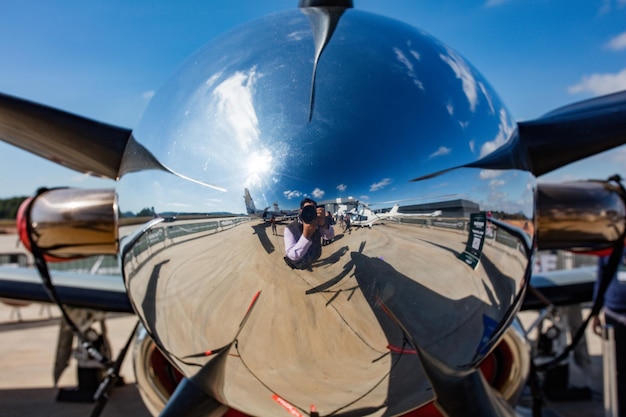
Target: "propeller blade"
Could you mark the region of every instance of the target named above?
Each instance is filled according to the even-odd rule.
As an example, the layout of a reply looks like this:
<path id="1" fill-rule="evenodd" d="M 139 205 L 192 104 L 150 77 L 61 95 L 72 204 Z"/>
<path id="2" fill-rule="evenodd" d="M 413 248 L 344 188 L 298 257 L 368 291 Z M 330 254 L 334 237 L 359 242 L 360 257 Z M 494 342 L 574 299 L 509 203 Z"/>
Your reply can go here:
<path id="1" fill-rule="evenodd" d="M 548 113 L 538 119 L 518 124 L 520 140 L 527 150 L 532 164 L 531 171 L 534 175 L 539 176 L 568 164 L 626 143 L 626 90 L 618 93 L 603 96 L 565 106 Z"/>
<path id="2" fill-rule="evenodd" d="M 583 101 L 559 108 L 535 120 L 518 123 L 518 128 L 506 144 L 484 157 L 474 162 L 414 178 L 410 181 L 419 181 L 435 177 L 458 168 L 467 167 L 485 169 L 516 169 L 528 171 L 537 177 L 571 163 L 624 144 L 626 144 L 626 91 L 620 92 Z"/>
<path id="3" fill-rule="evenodd" d="M 299 6 L 302 12 L 308 16 L 310 21 L 314 36 L 315 50 L 315 55 L 311 85 L 309 116 L 309 122 L 311 121 L 314 108 L 315 98 L 315 87 L 318 64 L 323 51 L 330 41 L 342 15 L 346 9 L 353 7 L 351 0 L 345 1 L 316 1 L 301 1 Z"/>
<path id="4" fill-rule="evenodd" d="M 227 408 L 218 398 L 223 398 L 223 386 L 225 378 L 225 365 L 230 351 L 235 342 L 234 340 L 217 354 L 212 360 L 208 362 L 192 377 L 183 379 L 162 411 L 159 417 L 199 417 L 201 416 L 212 417 L 222 416 Z"/>
<path id="5" fill-rule="evenodd" d="M 488 384 L 478 369 L 473 369 L 464 371 L 452 369 L 425 350 L 417 346 L 423 367 L 432 385 L 435 396 L 435 406 L 447 417 L 477 416 L 490 417 L 514 417 L 518 415 L 507 401 Z"/>
<path id="6" fill-rule="evenodd" d="M 172 396 L 161 413 L 159 417 L 216 417 L 224 415 L 228 408 L 211 397 L 194 383 L 191 379 L 184 378 L 179 384 Z"/>
<path id="7" fill-rule="evenodd" d="M 131 134 L 131 130 L 102 123 L 60 110 L 0 93 L 0 139 L 15 146 L 74 170 L 96 176 L 117 179 L 122 158 L 126 145 Z"/>

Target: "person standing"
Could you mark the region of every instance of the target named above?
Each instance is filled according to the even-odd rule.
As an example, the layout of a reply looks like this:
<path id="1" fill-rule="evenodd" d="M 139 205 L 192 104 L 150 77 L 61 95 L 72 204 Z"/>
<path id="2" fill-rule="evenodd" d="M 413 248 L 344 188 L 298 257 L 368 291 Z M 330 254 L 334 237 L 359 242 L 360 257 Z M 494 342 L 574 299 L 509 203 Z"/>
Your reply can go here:
<path id="1" fill-rule="evenodd" d="M 617 375 L 618 417 L 626 417 L 626 251 L 623 252 L 621 261 L 616 272 L 610 281 L 604 295 L 603 310 L 603 314 L 606 325 L 610 325 L 614 327 L 616 368 Z M 594 290 L 594 301 L 598 295 L 598 291 L 599 285 L 603 272 L 607 266 L 608 257 L 599 258 L 598 278 Z M 601 335 L 601 320 L 599 316 L 595 316 L 593 322 L 593 329 L 596 334 Z"/>
<path id="2" fill-rule="evenodd" d="M 274 216 L 273 214 L 270 220 L 272 232 L 273 235 L 277 235 L 277 231 L 276 220 L 275 214 Z"/>
<path id="3" fill-rule="evenodd" d="M 350 215 L 346 213 L 345 216 L 345 227 L 343 231 L 345 233 L 347 230 L 348 234 L 351 234 L 351 222 Z"/>
<path id="4" fill-rule="evenodd" d="M 309 198 L 304 198 L 300 204 L 300 209 L 298 219 L 289 224 L 284 230 L 285 257 L 284 259 L 287 264 L 293 268 L 298 269 L 305 269 L 310 268 L 311 264 L 321 256 L 322 248 L 322 237 L 328 238 L 328 231 L 324 228 L 325 222 L 325 213 L 323 207 L 318 207 L 315 201 Z"/>

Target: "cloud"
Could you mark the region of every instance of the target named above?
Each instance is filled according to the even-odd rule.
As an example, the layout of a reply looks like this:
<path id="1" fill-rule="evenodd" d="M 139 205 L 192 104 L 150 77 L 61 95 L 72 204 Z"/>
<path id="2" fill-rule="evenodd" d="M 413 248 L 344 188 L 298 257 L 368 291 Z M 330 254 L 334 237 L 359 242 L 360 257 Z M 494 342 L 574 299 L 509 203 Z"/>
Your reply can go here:
<path id="1" fill-rule="evenodd" d="M 626 32 L 624 32 L 619 35 L 611 39 L 605 46 L 609 49 L 616 51 L 622 50 L 626 49 Z"/>
<path id="2" fill-rule="evenodd" d="M 295 31 L 293 32 L 292 32 L 287 35 L 287 39 L 291 41 L 298 41 L 305 38 L 311 34 L 307 31 Z"/>
<path id="3" fill-rule="evenodd" d="M 494 114 L 495 110 L 492 99 L 488 90 L 485 85 L 481 82 L 479 82 L 478 85 L 480 89 L 487 101 L 490 108 L 491 113 Z"/>
<path id="4" fill-rule="evenodd" d="M 610 13 L 614 10 L 618 10 L 625 6 L 626 6 L 626 0 L 603 0 L 600 7 L 599 14 L 605 14 Z M 614 7 L 613 2 L 616 2 L 615 6 Z"/>
<path id="5" fill-rule="evenodd" d="M 485 3 L 485 7 L 495 7 L 500 6 L 504 4 L 509 2 L 509 0 L 487 0 Z"/>
<path id="6" fill-rule="evenodd" d="M 576 94 L 585 92 L 589 92 L 595 95 L 602 95 L 617 92 L 626 89 L 626 68 L 615 74 L 608 73 L 602 74 L 593 74 L 589 76 L 584 76 L 579 83 L 568 87 L 567 91 L 571 94 Z"/>
<path id="7" fill-rule="evenodd" d="M 238 71 L 215 87 L 213 93 L 217 98 L 217 115 L 216 120 L 221 120 L 231 139 L 237 142 L 241 149 L 247 149 L 251 143 L 257 140 L 260 132 L 258 124 L 258 120 L 252 99 L 255 82 L 259 75 L 258 75 L 255 67 L 246 72 Z"/>
<path id="8" fill-rule="evenodd" d="M 380 181 L 371 185 L 369 189 L 370 192 L 373 192 L 381 189 L 385 187 L 391 183 L 391 179 L 389 178 L 385 178 Z"/>
<path id="9" fill-rule="evenodd" d="M 155 91 L 153 90 L 149 90 L 142 93 L 142 98 L 146 101 L 150 101 L 155 94 Z"/>
<path id="10" fill-rule="evenodd" d="M 428 159 L 431 159 L 440 156 L 448 155 L 451 151 L 451 149 L 444 146 L 440 146 L 439 149 L 430 155 L 429 155 Z"/>
<path id="11" fill-rule="evenodd" d="M 290 200 L 294 198 L 298 198 L 302 196 L 302 193 L 299 191 L 295 190 L 291 191 L 292 190 L 286 190 L 288 191 L 284 191 L 283 194 L 286 199 Z"/>
<path id="12" fill-rule="evenodd" d="M 424 88 L 422 82 L 418 78 L 417 74 L 415 73 L 413 65 L 407 56 L 397 47 L 393 49 L 395 54 L 398 60 L 407 70 L 407 74 L 413 81 L 415 85 L 419 88 L 423 90 Z M 420 56 L 417 51 L 409 50 L 409 54 L 416 60 L 420 60 Z"/>
<path id="13" fill-rule="evenodd" d="M 626 161 L 626 147 L 622 147 L 615 149 L 608 153 L 608 158 L 609 156 L 610 160 L 616 163 L 625 163 Z"/>
<path id="14" fill-rule="evenodd" d="M 463 90 L 470 105 L 470 110 L 474 112 L 478 101 L 477 84 L 475 79 L 468 65 L 461 57 L 451 50 L 448 50 L 448 55 L 440 54 L 440 58 L 447 64 L 448 64 L 455 74 L 457 78 L 461 80 Z"/>
<path id="15" fill-rule="evenodd" d="M 499 113 L 499 125 L 498 132 L 495 138 L 491 141 L 485 142 L 481 147 L 480 154 L 480 158 L 484 157 L 497 149 L 506 143 L 510 137 L 511 134 L 515 128 L 514 123 L 510 121 L 506 112 L 504 109 L 501 109 Z"/>
<path id="16" fill-rule="evenodd" d="M 495 178 L 501 175 L 503 171 L 495 170 L 481 170 L 479 174 L 479 178 L 482 180 L 491 179 Z"/>
<path id="17" fill-rule="evenodd" d="M 347 185 L 343 184 L 339 184 L 336 188 L 338 190 L 342 192 L 346 190 L 347 189 Z"/>
<path id="18" fill-rule="evenodd" d="M 317 199 L 319 199 L 323 197 L 325 193 L 324 191 L 318 188 L 315 188 L 312 193 L 313 197 Z"/>

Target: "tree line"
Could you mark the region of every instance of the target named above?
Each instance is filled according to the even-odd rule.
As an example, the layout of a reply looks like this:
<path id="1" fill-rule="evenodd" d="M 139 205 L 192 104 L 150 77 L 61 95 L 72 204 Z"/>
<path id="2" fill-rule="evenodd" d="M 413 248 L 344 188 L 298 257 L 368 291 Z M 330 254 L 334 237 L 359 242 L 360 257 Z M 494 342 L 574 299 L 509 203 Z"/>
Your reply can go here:
<path id="1" fill-rule="evenodd" d="M 0 199 L 0 219 L 5 220 L 16 220 L 17 212 L 20 206 L 25 199 L 29 198 L 27 195 L 22 197 L 13 197 L 4 199 Z M 143 208 L 139 213 L 135 214 L 131 212 L 119 213 L 119 217 L 150 217 L 154 215 L 154 208 Z"/>
<path id="2" fill-rule="evenodd" d="M 18 209 L 21 204 L 24 200 L 28 198 L 26 195 L 22 197 L 13 197 L 5 199 L 0 199 L 0 219 L 15 219 L 17 214 Z"/>

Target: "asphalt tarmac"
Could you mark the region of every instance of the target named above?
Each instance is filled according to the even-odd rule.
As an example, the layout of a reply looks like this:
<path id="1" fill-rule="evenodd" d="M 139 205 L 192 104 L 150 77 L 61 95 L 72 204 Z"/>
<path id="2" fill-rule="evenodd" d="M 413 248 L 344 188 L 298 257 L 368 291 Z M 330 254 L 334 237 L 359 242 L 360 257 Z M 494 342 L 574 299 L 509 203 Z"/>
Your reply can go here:
<path id="1" fill-rule="evenodd" d="M 59 326 L 60 315 L 55 307 L 38 304 L 15 308 L 0 302 L 0 417 L 35 416 L 63 416 L 67 417 L 90 416 L 94 408 L 94 403 L 84 403 L 62 402 L 56 400 L 60 389 L 75 389 L 77 385 L 76 360 L 72 359 L 69 366 L 62 375 L 57 388 L 53 382 L 53 369 Z M 138 417 L 150 417 L 149 413 L 143 404 L 135 384 L 130 354 L 124 362 L 121 373 L 126 384 L 115 388 L 101 415 L 103 417 L 129 416 Z M 115 355 L 120 351 L 133 328 L 136 320 L 135 316 L 121 315 L 112 315 L 107 321 L 112 348 Z"/>

